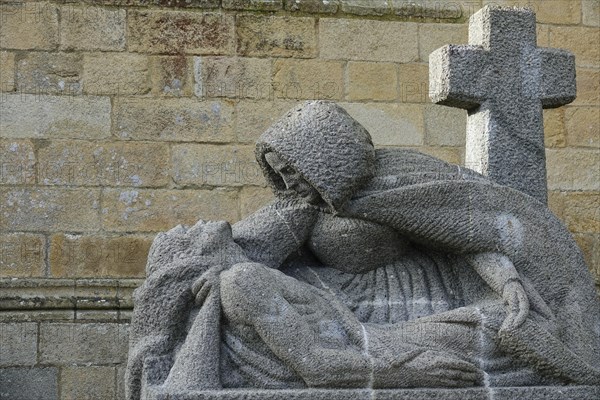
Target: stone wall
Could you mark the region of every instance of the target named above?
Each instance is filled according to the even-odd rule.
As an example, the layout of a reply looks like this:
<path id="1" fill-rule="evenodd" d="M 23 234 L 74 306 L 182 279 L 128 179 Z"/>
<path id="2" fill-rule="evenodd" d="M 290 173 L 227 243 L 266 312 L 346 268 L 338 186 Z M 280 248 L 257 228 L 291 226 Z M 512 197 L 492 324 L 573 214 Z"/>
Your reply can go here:
<path id="1" fill-rule="evenodd" d="M 113 399 L 122 397 L 122 373 L 127 350 L 127 331 L 131 310 L 131 293 L 144 276 L 145 257 L 154 234 L 180 223 L 191 224 L 200 218 L 238 220 L 272 198 L 253 160 L 253 142 L 274 120 L 301 99 L 336 99 L 372 133 L 376 146 L 413 147 L 458 164 L 464 159 L 465 112 L 428 104 L 428 54 L 445 43 L 467 43 L 467 17 L 489 1 L 381 0 L 94 0 L 45 2 L 0 0 L 0 399 Z M 529 4 L 538 12 L 538 45 L 570 49 L 577 57 L 578 100 L 567 107 L 545 111 L 549 183 L 551 207 L 573 232 L 600 283 L 600 35 L 599 0 L 493 1 L 497 4 Z"/>

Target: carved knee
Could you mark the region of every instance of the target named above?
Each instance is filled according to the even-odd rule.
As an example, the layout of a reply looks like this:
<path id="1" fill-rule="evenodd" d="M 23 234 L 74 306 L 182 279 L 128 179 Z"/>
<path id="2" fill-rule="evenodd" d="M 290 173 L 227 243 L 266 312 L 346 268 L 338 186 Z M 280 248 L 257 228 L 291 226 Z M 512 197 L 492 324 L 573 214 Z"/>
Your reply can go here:
<path id="1" fill-rule="evenodd" d="M 267 285 L 268 277 L 268 267 L 257 263 L 240 263 L 223 272 L 220 277 L 220 284 L 222 307 L 225 314 L 230 320 L 242 323 L 249 323 L 249 320 L 263 307 L 264 299 L 261 295 Z"/>

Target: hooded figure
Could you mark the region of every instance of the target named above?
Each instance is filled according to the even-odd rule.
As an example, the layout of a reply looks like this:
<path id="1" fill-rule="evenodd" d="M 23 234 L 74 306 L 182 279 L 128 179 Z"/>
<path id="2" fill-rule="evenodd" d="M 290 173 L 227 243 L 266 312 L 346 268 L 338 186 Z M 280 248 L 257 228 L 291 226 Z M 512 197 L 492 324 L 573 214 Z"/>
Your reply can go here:
<path id="1" fill-rule="evenodd" d="M 184 281 L 194 283 L 197 305 L 183 311 L 188 321 L 176 344 L 161 345 L 168 360 L 161 379 L 176 388 L 259 387 L 263 388 L 326 387 L 399 387 L 468 386 L 481 383 L 478 371 L 483 370 L 492 386 L 551 384 L 600 384 L 600 309 L 590 273 L 570 233 L 545 206 L 526 194 L 493 183 L 474 172 L 413 151 L 393 149 L 374 150 L 369 133 L 336 104 L 316 100 L 293 109 L 259 138 L 256 150 L 257 161 L 278 199 L 235 225 L 208 253 L 221 253 L 218 263 L 211 259 Z M 505 303 L 508 288 L 521 288 L 527 296 L 507 303 L 527 306 L 518 324 L 508 323 Z M 136 294 L 156 304 L 189 302 L 192 291 L 156 299 L 147 286 Z M 143 330 L 143 313 L 137 320 L 134 312 L 133 329 L 144 333 L 133 338 L 132 347 L 152 341 L 152 326 Z M 148 264 L 156 277 L 161 270 L 151 252 Z M 165 260 L 162 269 L 173 276 L 172 262 Z M 161 327 L 183 322 L 179 314 L 176 321 L 161 321 Z M 138 370 L 144 351 L 135 351 Z M 166 293 L 163 284 L 152 290 Z M 139 383 L 139 371 L 130 381 Z"/>

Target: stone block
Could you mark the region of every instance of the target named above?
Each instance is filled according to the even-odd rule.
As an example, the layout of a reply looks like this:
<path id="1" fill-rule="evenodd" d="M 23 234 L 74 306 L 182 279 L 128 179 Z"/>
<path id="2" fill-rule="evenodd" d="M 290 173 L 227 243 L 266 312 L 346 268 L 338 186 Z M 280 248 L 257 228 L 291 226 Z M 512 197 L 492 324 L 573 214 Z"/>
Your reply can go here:
<path id="1" fill-rule="evenodd" d="M 49 94 L 64 94 L 77 95 L 81 94 L 83 65 L 81 54 L 74 53 L 29 52 L 18 59 L 17 66 L 16 83 L 18 91 L 22 93 Z"/>
<path id="2" fill-rule="evenodd" d="M 99 229 L 100 189 L 45 188 L 39 187 L 5 188 L 0 187 L 0 230 L 47 231 L 57 230 L 76 231 L 95 231 Z"/>
<path id="3" fill-rule="evenodd" d="M 60 377 L 61 395 L 61 400 L 114 400 L 116 395 L 115 368 L 106 366 L 87 366 L 83 367 L 66 367 L 62 368 Z"/>
<path id="4" fill-rule="evenodd" d="M 600 108 L 596 107 L 570 107 L 565 109 L 565 116 L 567 135 L 567 142 L 569 146 L 586 147 L 600 147 Z"/>
<path id="5" fill-rule="evenodd" d="M 152 88 L 153 95 L 160 95 L 180 97 L 181 96 L 191 96 L 193 92 L 193 59 L 182 54 L 174 56 L 152 56 L 150 59 L 150 65 Z"/>
<path id="6" fill-rule="evenodd" d="M 176 184 L 184 186 L 192 185 L 199 186 L 232 186 L 265 185 L 263 175 L 255 158 L 253 146 L 223 146 L 196 144 L 173 145 L 172 151 L 173 179 Z"/>
<path id="7" fill-rule="evenodd" d="M 558 191 L 548 191 L 548 207 L 560 220 L 564 222 L 564 215 L 565 201 L 566 193 Z"/>
<path id="8" fill-rule="evenodd" d="M 169 150 L 167 144 L 157 143 L 100 142 L 76 141 L 52 141 L 40 147 L 38 151 L 38 181 L 42 185 L 108 186 L 155 187 L 165 186 L 169 181 L 168 175 L 169 165 Z"/>
<path id="9" fill-rule="evenodd" d="M 0 323 L 0 367 L 13 366 L 32 366 L 36 363 L 37 357 L 37 342 L 38 330 L 37 323 L 32 322 L 30 323 Z"/>
<path id="10" fill-rule="evenodd" d="M 599 27 L 600 25 L 600 2 L 597 0 L 582 0 L 582 21 L 584 25 Z"/>
<path id="11" fill-rule="evenodd" d="M 0 92 L 9 92 L 14 91 L 15 87 L 15 53 L 4 51 L 0 51 Z"/>
<path id="12" fill-rule="evenodd" d="M 36 160 L 34 146 L 32 142 L 28 140 L 8 140 L 0 139 L 0 185 L 10 184 L 15 185 L 34 184 L 36 177 Z"/>
<path id="13" fill-rule="evenodd" d="M 194 225 L 199 219 L 212 220 L 226 220 L 232 222 L 238 221 L 237 192 L 217 190 L 128 190 L 106 189 L 103 194 L 102 225 L 104 229 L 118 232 L 127 231 L 159 232 L 170 229 L 178 224 Z"/>
<path id="14" fill-rule="evenodd" d="M 59 323 L 41 322 L 40 327 L 39 351 L 40 363 L 67 366 L 75 364 L 91 363 L 96 364 L 118 364 L 126 361 L 128 345 L 128 325 L 116 323 Z"/>
<path id="15" fill-rule="evenodd" d="M 390 63 L 349 62 L 348 67 L 348 86 L 346 99 L 351 101 L 362 100 L 395 100 L 398 94 L 397 79 L 397 65 Z"/>
<path id="16" fill-rule="evenodd" d="M 439 48 L 448 44 L 460 44 L 468 42 L 468 24 L 419 24 L 419 57 L 421 61 L 428 62 L 431 53 Z"/>
<path id="17" fill-rule="evenodd" d="M 243 187 L 240 193 L 240 202 L 241 218 L 244 218 L 256 211 L 265 206 L 275 198 L 271 188 L 251 187 Z"/>
<path id="18" fill-rule="evenodd" d="M 61 19 L 60 32 L 60 49 L 67 50 L 102 51 L 120 51 L 125 49 L 126 39 L 126 9 L 113 9 L 100 7 L 65 5 L 60 8 Z"/>
<path id="19" fill-rule="evenodd" d="M 8 277 L 12 278 L 23 277 L 41 277 L 45 276 L 46 264 L 45 266 L 46 248 L 46 240 L 44 236 L 39 234 L 15 233 L 2 233 L 0 236 L 0 277 Z"/>
<path id="20" fill-rule="evenodd" d="M 131 278 L 144 277 L 146 261 L 149 249 L 153 239 L 151 236 L 135 235 L 111 236 L 60 234 L 50 236 L 49 264 L 51 276 L 56 278 L 77 277 L 108 277 Z"/>
<path id="21" fill-rule="evenodd" d="M 565 197 L 564 220 L 567 226 L 571 232 L 584 233 L 600 233 L 600 193 L 580 192 L 582 193 L 570 193 Z M 600 179 L 600 172 L 597 172 L 597 175 Z"/>
<path id="22" fill-rule="evenodd" d="M 589 67 L 598 68 L 600 61 L 600 46 L 596 45 L 600 42 L 600 30 L 592 27 L 549 26 L 549 46 L 556 48 L 567 49 L 575 54 L 575 59 L 577 67 Z"/>
<path id="23" fill-rule="evenodd" d="M 124 98 L 115 100 L 114 129 L 116 135 L 122 139 L 170 141 L 230 142 L 234 140 L 233 121 L 233 105 L 226 101 L 201 101 L 181 98 L 177 99 L 145 99 Z"/>
<path id="24" fill-rule="evenodd" d="M 309 13 L 337 13 L 339 6 L 339 0 L 285 0 L 285 9 L 292 11 L 297 11 Z"/>
<path id="25" fill-rule="evenodd" d="M 563 25 L 570 24 L 579 24 L 581 20 L 581 2 L 578 0 L 530 0 L 526 1 L 512 0 L 483 0 L 483 6 L 490 4 L 504 6 L 514 6 L 527 7 L 533 10 L 536 14 L 537 23 L 559 24 Z"/>
<path id="26" fill-rule="evenodd" d="M 427 64 L 401 64 L 399 67 L 399 82 L 400 102 L 405 103 L 429 103 L 429 69 Z"/>
<path id="27" fill-rule="evenodd" d="M 548 190 L 585 191 L 600 191 L 600 171 L 597 169 L 600 164 L 600 150 L 594 149 L 578 149 L 567 148 L 563 149 L 546 149 L 548 185 Z"/>
<path id="28" fill-rule="evenodd" d="M 139 95 L 148 93 L 150 89 L 149 66 L 148 58 L 144 55 L 125 53 L 95 53 L 84 55 L 83 60 L 84 67 L 83 80 L 84 85 L 83 89 L 86 94 L 101 95 Z"/>
<path id="29" fill-rule="evenodd" d="M 460 165 L 464 165 L 464 147 L 442 147 L 423 146 L 413 149 L 421 152 L 435 157 L 452 164 Z"/>
<path id="30" fill-rule="evenodd" d="M 283 4 L 283 0 L 222 0 L 222 7 L 226 9 L 243 10 L 269 11 L 273 11 L 282 9 Z"/>
<path id="31" fill-rule="evenodd" d="M 58 400 L 58 368 L 54 367 L 45 367 L 41 368 L 10 368 L 0 369 L 0 395 L 3 400 Z"/>
<path id="32" fill-rule="evenodd" d="M 317 51 L 316 23 L 314 18 L 308 17 L 296 17 L 264 15 L 243 14 L 236 17 L 237 54 L 245 56 L 254 57 L 284 57 L 311 58 L 316 56 Z"/>
<path id="33" fill-rule="evenodd" d="M 596 106 L 600 105 L 600 70 L 596 69 L 591 69 L 579 68 L 577 71 L 577 97 L 571 105 L 591 105 Z"/>
<path id="34" fill-rule="evenodd" d="M 425 141 L 428 145 L 439 146 L 465 146 L 465 135 L 467 119 L 467 113 L 465 110 L 434 105 L 427 105 L 425 109 Z"/>
<path id="35" fill-rule="evenodd" d="M 480 9 L 480 2 L 468 0 L 451 1 L 427 0 L 390 0 L 393 13 L 399 17 L 411 20 L 415 19 L 438 22 L 450 21 L 455 22 L 467 21 L 469 16 L 473 14 Z"/>
<path id="36" fill-rule="evenodd" d="M 20 3 L 15 2 L 2 4 L 2 22 L 0 25 L 0 41 L 2 49 L 35 50 L 53 50 L 58 46 L 59 40 L 59 18 L 57 5 L 47 2 L 26 2 Z"/>
<path id="37" fill-rule="evenodd" d="M 373 141 L 376 146 L 416 146 L 423 144 L 424 130 L 424 114 L 422 105 L 402 104 L 364 103 L 341 103 L 340 105 L 355 119 L 368 130 L 371 136 Z"/>
<path id="38" fill-rule="evenodd" d="M 344 63 L 337 61 L 315 60 L 279 59 L 274 62 L 273 69 L 273 83 L 274 97 L 278 98 L 299 99 L 339 99 L 343 96 L 344 90 Z"/>
<path id="39" fill-rule="evenodd" d="M 543 118 L 545 141 L 545 147 L 564 147 L 566 143 L 565 113 L 563 108 L 557 108 L 553 109 L 543 109 Z"/>
<path id="40" fill-rule="evenodd" d="M 242 98 L 268 98 L 271 94 L 271 60 L 258 58 L 206 57 L 194 57 L 195 96 L 212 98 L 219 97 Z"/>
<path id="41" fill-rule="evenodd" d="M 111 112 L 110 98 L 106 97 L 86 96 L 39 96 L 31 94 L 12 94 L 5 95 L 0 103 L 0 130 L 4 138 L 77 138 L 102 139 L 110 136 Z"/>
<path id="42" fill-rule="evenodd" d="M 227 14 L 207 13 L 198 13 L 179 11 L 137 10 L 130 10 L 128 14 L 128 50 L 133 52 L 179 54 L 232 54 L 234 50 L 234 23 L 233 16 Z"/>
<path id="43" fill-rule="evenodd" d="M 235 129 L 237 141 L 243 143 L 249 143 L 254 144 L 260 135 L 288 111 L 298 102 L 292 100 L 276 99 L 266 101 L 244 100 L 237 102 L 235 112 L 236 120 Z"/>
<path id="44" fill-rule="evenodd" d="M 363 16 L 368 15 L 380 16 L 388 14 L 391 12 L 391 9 L 389 0 L 340 0 L 340 4 L 342 12 L 350 14 L 361 15 Z"/>
<path id="45" fill-rule="evenodd" d="M 417 24 L 392 21 L 383 21 L 327 18 L 319 20 L 319 33 L 320 53 L 323 58 L 331 59 L 377 61 L 383 61 L 405 63 L 413 62 L 419 59 Z M 365 32 L 369 32 L 368 36 Z"/>

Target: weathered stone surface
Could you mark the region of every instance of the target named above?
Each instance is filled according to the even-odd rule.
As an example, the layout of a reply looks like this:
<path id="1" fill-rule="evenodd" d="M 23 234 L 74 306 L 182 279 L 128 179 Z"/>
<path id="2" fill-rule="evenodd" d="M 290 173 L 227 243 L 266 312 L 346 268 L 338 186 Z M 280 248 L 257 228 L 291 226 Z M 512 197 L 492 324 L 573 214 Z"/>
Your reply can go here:
<path id="1" fill-rule="evenodd" d="M 157 232 L 179 224 L 191 225 L 201 218 L 206 220 L 225 219 L 234 221 L 238 219 L 237 193 L 227 191 L 213 190 L 129 190 L 105 189 L 103 195 L 102 226 L 107 230 L 122 232 L 140 231 L 147 232 Z"/>
<path id="2" fill-rule="evenodd" d="M 235 123 L 236 141 L 243 143 L 250 143 L 254 144 L 260 135 L 282 115 L 294 106 L 295 102 L 294 100 L 273 99 L 268 101 L 262 101 L 244 100 L 237 102 L 235 110 L 236 124 Z"/>
<path id="3" fill-rule="evenodd" d="M 285 17 L 264 15 L 240 14 L 236 18 L 237 53 L 244 56 L 255 57 L 262 57 L 266 56 L 281 57 L 311 58 L 316 56 L 317 49 L 316 26 L 315 19 L 310 17 Z"/>
<path id="4" fill-rule="evenodd" d="M 4 185 L 8 184 L 15 185 L 34 184 L 36 179 L 36 160 L 34 147 L 32 142 L 28 140 L 8 140 L 0 139 L 0 185 Z"/>
<path id="5" fill-rule="evenodd" d="M 554 109 L 547 109 L 543 111 L 543 122 L 546 147 L 564 147 L 566 144 L 566 132 L 564 110 L 563 108 L 558 108 Z"/>
<path id="6" fill-rule="evenodd" d="M 43 188 L 39 187 L 6 188 L 0 187 L 0 229 L 8 230 L 41 231 L 55 230 L 78 231 L 94 231 L 99 229 L 100 189 L 92 189 Z"/>
<path id="7" fill-rule="evenodd" d="M 427 64 L 401 64 L 399 67 L 399 82 L 400 102 L 405 103 L 429 103 L 428 92 L 429 94 L 429 70 Z"/>
<path id="8" fill-rule="evenodd" d="M 600 3 L 596 0 L 582 0 L 582 20 L 584 25 L 599 27 L 600 25 Z"/>
<path id="9" fill-rule="evenodd" d="M 583 253 L 587 264 L 595 279 L 596 285 L 600 285 L 600 234 L 575 234 L 574 237 Z"/>
<path id="10" fill-rule="evenodd" d="M 342 12 L 350 14 L 361 15 L 375 15 L 379 16 L 391 13 L 390 0 L 340 0 L 340 4 Z"/>
<path id="11" fill-rule="evenodd" d="M 234 26 L 233 17 L 227 14 L 182 12 L 176 11 L 144 11 L 130 10 L 128 14 L 128 50 L 136 52 L 177 54 L 231 54 L 234 50 Z"/>
<path id="12" fill-rule="evenodd" d="M 588 68 L 578 68 L 576 73 L 577 75 L 577 97 L 573 103 L 573 105 L 587 105 L 598 106 L 600 103 L 600 70 Z"/>
<path id="13" fill-rule="evenodd" d="M 58 400 L 58 368 L 52 367 L 37 367 L 35 368 L 12 368 L 0 369 L 0 381 L 3 399 L 18 400 Z"/>
<path id="14" fill-rule="evenodd" d="M 194 91 L 196 96 L 211 98 L 219 97 L 242 98 L 268 98 L 271 94 L 271 61 L 267 59 L 254 58 L 208 57 L 194 57 L 194 70 L 195 82 Z"/>
<path id="15" fill-rule="evenodd" d="M 450 2 L 442 2 L 434 0 L 421 0 L 417 1 L 411 0 L 390 0 L 394 14 L 400 17 L 410 19 L 416 18 L 421 19 L 437 21 L 437 22 L 446 20 L 453 21 L 460 21 L 464 20 L 477 11 L 480 7 L 480 3 L 467 0 L 454 1 Z"/>
<path id="16" fill-rule="evenodd" d="M 565 199 L 565 215 L 564 219 L 566 224 L 571 232 L 584 233 L 596 233 L 600 231 L 600 193 L 589 193 L 584 192 L 578 193 L 568 194 Z M 600 172 L 596 171 L 596 177 L 600 179 Z"/>
<path id="17" fill-rule="evenodd" d="M 82 55 L 75 53 L 63 53 L 31 52 L 18 59 L 17 66 L 16 83 L 18 91 L 24 93 L 47 94 L 63 94 L 76 95 L 81 94 L 82 85 L 81 76 L 83 70 Z"/>
<path id="18" fill-rule="evenodd" d="M 61 400 L 81 400 L 85 399 L 94 400 L 111 400 L 116 399 L 116 395 L 115 368 L 106 366 L 87 366 L 83 367 L 66 367 L 62 368 L 60 377 L 61 395 Z"/>
<path id="19" fill-rule="evenodd" d="M 41 277 L 45 276 L 46 264 L 45 265 L 46 251 L 46 240 L 44 236 L 39 234 L 15 233 L 4 233 L 0 235 L 0 277 Z"/>
<path id="20" fill-rule="evenodd" d="M 99 142 L 73 141 L 51 141 L 38 149 L 38 176 L 39 184 L 47 185 L 88 186 L 118 186 L 141 187 L 158 187 L 165 186 L 169 181 L 168 175 L 169 165 L 169 150 L 167 144 L 155 143 Z"/>
<path id="21" fill-rule="evenodd" d="M 0 367 L 13 366 L 33 366 L 37 360 L 37 340 L 38 330 L 37 323 L 0 323 Z M 4 391 L 0 392 L 4 395 Z"/>
<path id="22" fill-rule="evenodd" d="M 582 10 L 581 5 L 581 1 L 559 0 L 529 0 L 526 2 L 515 0 L 483 0 L 483 6 L 488 4 L 492 5 L 526 7 L 531 8 L 536 14 L 538 23 L 561 24 L 579 24 L 581 20 L 581 16 Z"/>
<path id="23" fill-rule="evenodd" d="M 586 147 L 600 147 L 600 108 L 596 107 L 570 107 L 565 109 L 565 115 L 567 135 L 567 142 L 569 146 Z"/>
<path id="24" fill-rule="evenodd" d="M 176 184 L 184 186 L 192 185 L 197 186 L 231 186 L 264 185 L 264 179 L 255 158 L 253 146 L 226 146 L 187 144 L 173 146 L 172 151 L 173 179 Z"/>
<path id="25" fill-rule="evenodd" d="M 468 26 L 465 24 L 418 24 L 419 34 L 419 57 L 421 61 L 428 62 L 430 54 L 437 49 L 449 43 L 465 43 L 468 39 Z"/>
<path id="26" fill-rule="evenodd" d="M 83 78 L 83 89 L 86 94 L 99 95 L 114 95 L 118 96 L 127 95 L 140 95 L 148 93 L 150 89 L 149 66 L 148 58 L 142 55 L 127 53 L 93 53 L 84 55 L 83 60 L 84 69 Z"/>
<path id="27" fill-rule="evenodd" d="M 341 99 L 344 92 L 344 66 L 342 62 L 325 60 L 313 60 L 279 59 L 274 62 L 273 67 L 273 94 L 275 98 L 300 99 Z"/>
<path id="28" fill-rule="evenodd" d="M 419 147 L 414 149 L 416 150 L 440 159 L 449 163 L 459 165 L 464 165 L 464 148 L 450 147 L 434 147 L 428 146 L 426 147 Z"/>
<path id="29" fill-rule="evenodd" d="M 110 137 L 111 109 L 110 99 L 106 97 L 87 96 L 83 97 L 61 96 L 42 96 L 22 94 L 14 94 L 12 95 L 4 95 L 4 101 L 0 102 L 0 112 L 2 116 L 0 120 L 0 130 L 4 138 L 83 138 L 98 139 Z"/>
<path id="30" fill-rule="evenodd" d="M 482 9 L 471 17 L 469 25 L 469 46 L 450 45 L 440 48 L 430 55 L 430 97 L 436 103 L 470 110 L 467 127 L 465 162 L 473 169 L 485 175 L 492 180 L 529 194 L 543 202 L 547 202 L 547 195 L 542 108 L 552 108 L 572 102 L 576 96 L 575 73 L 575 62 L 572 54 L 564 50 L 536 48 L 536 25 L 535 14 L 528 9 L 490 7 Z M 522 92 L 532 93 L 525 97 Z"/>
<path id="31" fill-rule="evenodd" d="M 243 187 L 240 193 L 240 208 L 241 218 L 245 218 L 254 212 L 263 207 L 274 199 L 273 192 L 269 188 L 253 187 Z"/>
<path id="32" fill-rule="evenodd" d="M 222 0 L 222 7 L 226 9 L 245 10 L 272 11 L 281 9 L 283 4 L 283 0 Z"/>
<path id="33" fill-rule="evenodd" d="M 285 10 L 296 11 L 311 13 L 337 13 L 339 5 L 339 0 L 285 0 Z"/>
<path id="34" fill-rule="evenodd" d="M 50 248 L 49 259 L 51 276 L 56 278 L 77 277 L 113 277 L 136 278 L 144 276 L 146 260 L 152 237 L 140 235 L 109 236 L 89 235 L 55 234 L 50 237 Z"/>
<path id="35" fill-rule="evenodd" d="M 46 2 L 31 2 L 17 3 L 2 3 L 2 24 L 0 24 L 0 41 L 2 49 L 35 50 L 50 50 L 54 49 L 58 46 L 59 38 L 59 24 L 58 7 L 52 3 Z"/>
<path id="36" fill-rule="evenodd" d="M 418 43 L 417 24 L 400 22 L 345 19 L 324 18 L 319 20 L 319 37 L 320 53 L 323 58 L 332 59 L 353 60 L 386 61 L 405 63 L 417 61 L 419 57 Z M 370 32 L 366 36 L 364 32 Z"/>
<path id="37" fill-rule="evenodd" d="M 559 48 L 563 48 L 568 49 L 575 54 L 575 61 L 578 67 L 593 67 L 597 68 L 600 58 L 600 50 L 596 44 L 600 41 L 600 32 L 597 28 L 587 27 L 549 26 L 549 46 Z"/>
<path id="38" fill-rule="evenodd" d="M 115 101 L 114 122 L 114 133 L 122 139 L 169 141 L 228 142 L 234 140 L 233 122 L 234 124 L 233 105 L 226 101 L 201 101 L 190 99 L 146 99 L 120 98 Z"/>
<path id="39" fill-rule="evenodd" d="M 40 335 L 39 352 L 40 362 L 66 366 L 81 363 L 114 364 L 122 363 L 127 354 L 128 338 L 128 325 L 116 323 L 112 324 L 102 323 L 40 323 Z"/>
<path id="40" fill-rule="evenodd" d="M 600 191 L 600 182 L 598 168 L 600 161 L 600 150 L 592 149 L 547 149 L 546 153 L 548 169 L 548 190 L 562 190 L 575 191 L 579 190 L 590 191 Z"/>
<path id="41" fill-rule="evenodd" d="M 98 7 L 66 5 L 60 8 L 61 21 L 60 30 L 60 49 L 67 50 L 104 51 L 120 51 L 125 49 L 126 37 L 125 33 L 126 29 L 126 9 L 113 9 Z"/>
<path id="42" fill-rule="evenodd" d="M 439 146 L 464 146 L 465 140 L 465 133 L 467 121 L 467 112 L 464 110 L 427 105 L 425 109 L 425 141 L 428 145 Z"/>
<path id="43" fill-rule="evenodd" d="M 380 63 L 350 62 L 348 65 L 348 79 L 349 87 L 348 87 L 346 99 L 351 101 L 360 100 L 395 100 L 398 94 L 397 79 L 398 74 L 396 65 L 391 63 Z"/>
<path id="44" fill-rule="evenodd" d="M 152 94 L 157 95 L 173 96 L 177 97 L 184 96 L 188 97 L 192 95 L 193 91 L 193 59 L 182 54 L 174 56 L 154 56 L 150 58 L 150 64 L 152 87 Z"/>
<path id="45" fill-rule="evenodd" d="M 15 53 L 11 52 L 4 51 L 0 51 L 0 92 L 12 92 L 15 88 Z"/>
<path id="46" fill-rule="evenodd" d="M 349 114 L 368 130 L 373 140 L 374 144 L 385 146 L 414 146 L 423 144 L 424 130 L 424 124 L 423 107 L 419 105 L 404 104 L 342 103 L 341 105 L 346 109 Z"/>

